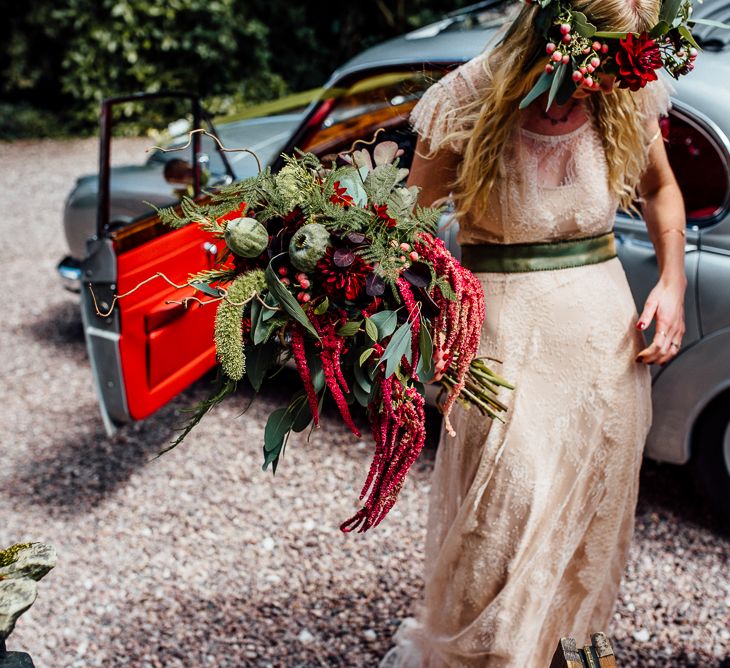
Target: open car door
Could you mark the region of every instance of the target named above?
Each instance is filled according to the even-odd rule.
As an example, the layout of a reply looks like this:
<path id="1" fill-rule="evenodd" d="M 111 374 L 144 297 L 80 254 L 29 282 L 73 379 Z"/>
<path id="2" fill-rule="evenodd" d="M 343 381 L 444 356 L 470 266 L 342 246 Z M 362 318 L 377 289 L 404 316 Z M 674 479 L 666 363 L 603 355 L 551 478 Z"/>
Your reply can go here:
<path id="1" fill-rule="evenodd" d="M 177 289 L 161 278 L 152 279 L 121 300 L 112 308 L 114 295 L 127 293 L 160 272 L 176 284 L 185 284 L 189 274 L 212 267 L 219 249 L 213 239 L 194 225 L 175 230 L 165 227 L 154 214 L 117 229 L 109 225 L 109 155 L 112 106 L 131 98 L 118 98 L 105 102 L 102 111 L 100 165 L 100 191 L 97 235 L 88 243 L 88 252 L 82 268 L 82 311 L 88 350 L 105 424 L 110 433 L 121 423 L 143 419 L 153 413 L 215 365 L 213 337 L 215 306 L 200 306 L 192 302 L 187 308 L 179 303 L 196 292 L 191 288 Z M 409 167 L 416 139 L 408 124 L 408 114 L 429 84 L 443 74 L 444 69 L 425 70 L 416 63 L 409 67 L 368 70 L 351 73 L 331 82 L 321 99 L 313 103 L 283 151 L 291 154 L 296 147 L 325 158 L 351 149 L 356 140 L 372 140 L 374 132 L 379 131 L 378 141 L 395 140 L 404 150 L 401 164 Z M 200 197 L 199 134 L 192 137 L 195 195 Z M 197 98 L 188 95 L 194 106 L 195 128 L 200 126 L 201 112 Z M 283 161 L 275 159 L 271 168 L 278 171 Z"/>
<path id="2" fill-rule="evenodd" d="M 150 278 L 160 271 L 174 283 L 185 284 L 189 273 L 210 268 L 219 249 L 210 237 L 196 226 L 172 229 L 162 224 L 154 212 L 123 226 L 110 225 L 110 158 L 113 108 L 131 101 L 158 99 L 188 100 L 192 108 L 192 128 L 200 128 L 204 114 L 197 96 L 182 92 L 153 93 L 108 99 L 102 105 L 100 131 L 100 158 L 97 233 L 88 243 L 86 257 L 82 265 L 82 318 L 90 361 L 106 429 L 110 434 L 122 423 L 142 419 L 150 415 L 215 365 L 213 338 L 215 307 L 203 307 L 193 302 L 186 308 L 180 301 L 193 295 L 193 288 L 177 289 L 162 278 Z M 201 198 L 201 169 L 200 134 L 192 134 L 191 154 L 176 153 L 176 157 L 191 159 L 188 188 L 193 197 Z M 122 295 L 133 290 L 132 294 L 115 302 L 114 294 Z M 226 155 L 221 152 L 221 159 L 230 170 Z"/>

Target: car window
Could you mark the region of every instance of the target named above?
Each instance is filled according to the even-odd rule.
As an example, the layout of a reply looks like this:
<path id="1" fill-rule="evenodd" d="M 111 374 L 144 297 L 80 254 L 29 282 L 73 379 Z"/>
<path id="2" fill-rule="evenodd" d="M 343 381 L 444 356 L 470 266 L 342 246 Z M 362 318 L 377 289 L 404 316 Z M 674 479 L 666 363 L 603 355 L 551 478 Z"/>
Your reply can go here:
<path id="1" fill-rule="evenodd" d="M 411 70 L 383 72 L 362 78 L 347 86 L 336 89 L 337 95 L 325 101 L 314 118 L 310 120 L 308 131 L 297 146 L 302 150 L 313 152 L 327 160 L 340 152 L 348 150 L 355 140 L 370 140 L 376 131 L 382 128 L 376 141 L 394 140 L 406 151 L 400 163 L 408 167 L 416 139 L 407 124 L 408 115 L 425 90 L 444 74 L 444 70 L 426 70 L 415 72 Z"/>
<path id="2" fill-rule="evenodd" d="M 683 111 L 673 109 L 667 117 L 661 119 L 660 123 L 669 160 L 683 195 L 688 225 L 705 225 L 717 218 L 724 210 L 730 197 L 730 179 L 728 173 L 728 156 L 714 136 L 702 123 Z"/>

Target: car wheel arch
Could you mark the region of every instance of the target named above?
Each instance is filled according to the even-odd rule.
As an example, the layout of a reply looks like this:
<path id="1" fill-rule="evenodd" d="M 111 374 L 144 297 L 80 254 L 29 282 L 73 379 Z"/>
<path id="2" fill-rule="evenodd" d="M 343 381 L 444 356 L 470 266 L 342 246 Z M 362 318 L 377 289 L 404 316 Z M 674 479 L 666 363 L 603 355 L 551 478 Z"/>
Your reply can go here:
<path id="1" fill-rule="evenodd" d="M 692 456 L 694 428 L 712 402 L 730 391 L 730 355 L 726 355 L 730 347 L 730 327 L 706 336 L 684 350 L 654 378 L 652 394 L 653 398 L 653 423 L 647 439 L 645 454 L 652 459 L 678 464 L 686 464 Z"/>

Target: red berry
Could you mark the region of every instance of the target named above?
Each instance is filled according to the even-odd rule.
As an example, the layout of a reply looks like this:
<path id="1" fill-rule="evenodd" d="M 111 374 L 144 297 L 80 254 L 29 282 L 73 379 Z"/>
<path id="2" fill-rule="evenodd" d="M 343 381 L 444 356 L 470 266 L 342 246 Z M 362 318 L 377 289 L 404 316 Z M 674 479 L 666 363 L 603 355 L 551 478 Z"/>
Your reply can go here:
<path id="1" fill-rule="evenodd" d="M 415 262 L 416 261 L 419 259 L 419 255 L 416 251 L 412 251 L 411 253 L 410 251 L 409 257 L 411 260 Z"/>
<path id="2" fill-rule="evenodd" d="M 584 55 L 588 55 L 591 51 L 592 50 L 588 47 L 587 47 L 583 49 L 582 52 Z"/>
<path id="3" fill-rule="evenodd" d="M 609 50 L 609 46 L 605 43 L 601 45 L 601 53 L 603 54 L 607 54 Z"/>
<path id="4" fill-rule="evenodd" d="M 563 55 L 560 51 L 556 51 L 552 53 L 551 59 L 556 62 L 561 61 L 563 57 Z"/>
<path id="5" fill-rule="evenodd" d="M 561 34 L 565 35 L 569 33 L 571 29 L 571 28 L 570 24 L 564 23 L 560 25 L 560 30 Z"/>
<path id="6" fill-rule="evenodd" d="M 566 54 L 562 56 L 562 63 L 564 64 L 568 64 L 570 61 L 570 56 Z"/>
<path id="7" fill-rule="evenodd" d="M 591 88 L 593 85 L 593 79 L 589 76 L 588 76 L 584 78 L 584 83 L 587 87 Z"/>
<path id="8" fill-rule="evenodd" d="M 690 58 L 695 58 L 698 54 L 697 48 L 691 47 L 689 51 L 690 55 Z"/>
<path id="9" fill-rule="evenodd" d="M 590 62 L 591 65 L 594 69 L 599 67 L 600 63 L 600 59 L 596 57 L 595 57 L 591 59 Z"/>
<path id="10" fill-rule="evenodd" d="M 584 66 L 580 66 L 579 69 L 580 73 L 584 75 L 587 73 L 587 68 Z"/>
<path id="11" fill-rule="evenodd" d="M 311 295 L 304 291 L 302 291 L 298 293 L 297 297 L 298 301 L 302 302 L 303 303 L 309 302 L 311 299 Z"/>
<path id="12" fill-rule="evenodd" d="M 590 64 L 586 66 L 586 68 L 589 73 L 593 73 L 595 69 L 592 65 L 591 66 Z"/>
<path id="13" fill-rule="evenodd" d="M 288 268 L 285 266 L 281 266 L 278 270 L 279 275 L 282 276 L 286 276 L 288 273 Z"/>
<path id="14" fill-rule="evenodd" d="M 577 83 L 581 81 L 583 78 L 583 74 L 579 71 L 574 71 L 572 75 L 572 77 L 573 81 Z"/>
<path id="15" fill-rule="evenodd" d="M 561 41 L 566 44 L 571 42 L 572 39 L 570 35 L 568 34 L 565 35 L 564 34 Z"/>
<path id="16" fill-rule="evenodd" d="M 592 44 L 592 49 L 597 52 L 600 51 L 601 47 L 601 46 L 600 42 L 596 41 L 595 40 Z"/>
<path id="17" fill-rule="evenodd" d="M 545 72 L 549 74 L 553 72 L 554 70 L 554 66 L 550 63 L 549 63 L 545 65 Z"/>
<path id="18" fill-rule="evenodd" d="M 299 282 L 300 286 L 305 290 L 309 288 L 311 285 L 310 281 L 306 278 L 299 280 Z"/>
<path id="19" fill-rule="evenodd" d="M 546 46 L 546 50 L 547 54 L 551 54 L 557 49 L 556 44 L 549 42 Z"/>
<path id="20" fill-rule="evenodd" d="M 400 245 L 400 249 L 405 252 L 409 252 L 410 250 L 410 246 L 408 243 L 404 242 L 403 241 Z"/>

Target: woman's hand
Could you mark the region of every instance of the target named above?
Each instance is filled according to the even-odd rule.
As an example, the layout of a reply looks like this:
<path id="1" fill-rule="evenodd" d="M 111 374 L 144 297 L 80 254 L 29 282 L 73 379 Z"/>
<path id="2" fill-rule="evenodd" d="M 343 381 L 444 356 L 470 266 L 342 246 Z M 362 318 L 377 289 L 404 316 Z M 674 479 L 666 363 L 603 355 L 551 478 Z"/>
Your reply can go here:
<path id="1" fill-rule="evenodd" d="M 649 148 L 648 165 L 639 185 L 639 190 L 642 200 L 642 213 L 655 249 L 659 273 L 659 281 L 650 293 L 636 327 L 643 331 L 655 320 L 656 332 L 652 343 L 637 355 L 636 362 L 665 364 L 678 354 L 685 331 L 684 308 L 684 298 L 687 282 L 685 271 L 685 219 L 683 198 L 669 163 L 658 122 L 654 119 L 647 131 L 656 137 Z"/>
<path id="2" fill-rule="evenodd" d="M 650 293 L 636 327 L 643 331 L 648 327 L 652 320 L 656 319 L 656 332 L 652 343 L 637 355 L 636 361 L 648 364 L 665 364 L 677 355 L 685 332 L 684 303 L 684 298 L 686 286 L 686 280 L 676 280 L 670 281 L 660 280 Z"/>

